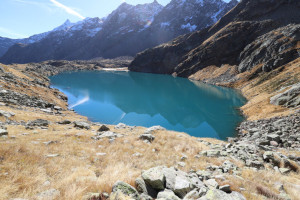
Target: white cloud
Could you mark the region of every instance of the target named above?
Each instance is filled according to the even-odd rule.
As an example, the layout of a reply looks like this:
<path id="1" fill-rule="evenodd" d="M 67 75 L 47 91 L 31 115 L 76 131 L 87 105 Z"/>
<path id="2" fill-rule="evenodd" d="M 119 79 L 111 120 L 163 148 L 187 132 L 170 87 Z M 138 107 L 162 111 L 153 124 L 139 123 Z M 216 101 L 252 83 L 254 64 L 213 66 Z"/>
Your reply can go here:
<path id="1" fill-rule="evenodd" d="M 62 9 L 66 12 L 77 17 L 81 19 L 85 19 L 85 17 L 84 17 L 80 14 L 71 8 L 66 6 L 55 0 L 50 0 L 54 5 Z"/>

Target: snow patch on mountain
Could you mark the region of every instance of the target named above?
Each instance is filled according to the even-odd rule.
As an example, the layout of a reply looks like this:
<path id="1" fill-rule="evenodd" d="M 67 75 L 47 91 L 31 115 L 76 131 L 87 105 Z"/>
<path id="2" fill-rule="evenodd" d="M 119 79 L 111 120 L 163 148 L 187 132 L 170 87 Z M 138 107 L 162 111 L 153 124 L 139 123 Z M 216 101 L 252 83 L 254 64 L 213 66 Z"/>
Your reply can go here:
<path id="1" fill-rule="evenodd" d="M 184 25 L 181 25 L 182 30 L 183 29 L 187 29 L 191 32 L 196 30 L 197 26 L 196 25 L 192 25 L 189 23 L 188 23 Z"/>

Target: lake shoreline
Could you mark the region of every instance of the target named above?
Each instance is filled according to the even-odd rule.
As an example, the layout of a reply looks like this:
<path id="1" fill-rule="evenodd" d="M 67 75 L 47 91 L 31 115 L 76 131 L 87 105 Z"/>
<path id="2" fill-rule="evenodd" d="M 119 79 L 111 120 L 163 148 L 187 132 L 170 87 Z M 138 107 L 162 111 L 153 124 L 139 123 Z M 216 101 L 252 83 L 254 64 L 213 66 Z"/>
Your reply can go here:
<path id="1" fill-rule="evenodd" d="M 196 138 L 183 133 L 169 131 L 159 127 L 146 128 L 142 127 L 131 127 L 124 124 L 112 125 L 105 125 L 88 121 L 87 117 L 81 116 L 68 109 L 67 98 L 63 93 L 50 87 L 48 75 L 62 70 L 51 69 L 50 65 L 43 66 L 31 64 L 25 65 L 2 66 L 0 75 L 2 89 L 0 91 L 0 101 L 4 103 L 0 105 L 2 130 L 0 140 L 1 146 L 0 153 L 6 157 L 1 163 L 4 169 L 3 175 L 0 176 L 0 188 L 4 188 L 0 194 L 7 199 L 14 198 L 33 198 L 40 193 L 48 189 L 59 191 L 61 199 L 81 199 L 87 194 L 91 192 L 110 195 L 113 185 L 120 180 L 135 186 L 135 182 L 144 170 L 161 166 L 173 167 L 185 173 L 197 172 L 202 177 L 203 173 L 221 186 L 228 184 L 231 190 L 238 192 L 248 199 L 257 199 L 257 195 L 261 195 L 257 189 L 257 185 L 275 191 L 277 187 L 271 185 L 265 187 L 265 183 L 281 181 L 285 189 L 280 194 L 291 196 L 299 190 L 296 186 L 300 184 L 294 181 L 299 175 L 299 141 L 290 137 L 289 132 L 296 129 L 299 122 L 300 113 L 285 117 L 279 117 L 261 121 L 246 121 L 241 124 L 239 130 L 245 137 L 230 138 L 228 142 L 207 138 Z M 16 179 L 10 179 L 12 175 L 23 181 L 17 183 L 24 188 L 31 188 L 26 192 L 22 189 L 14 189 Z M 281 126 L 286 137 L 282 140 L 276 135 Z M 17 169 L 11 167 L 16 165 L 19 159 L 24 163 Z M 70 192 L 68 187 L 71 183 L 78 190 Z M 93 69 L 95 66 L 80 68 L 80 70 Z M 257 135 L 264 140 L 257 144 Z M 47 181 L 51 183 L 48 187 L 42 184 Z M 285 182 L 296 183 L 291 185 Z M 274 126 L 278 129 L 269 128 Z"/>

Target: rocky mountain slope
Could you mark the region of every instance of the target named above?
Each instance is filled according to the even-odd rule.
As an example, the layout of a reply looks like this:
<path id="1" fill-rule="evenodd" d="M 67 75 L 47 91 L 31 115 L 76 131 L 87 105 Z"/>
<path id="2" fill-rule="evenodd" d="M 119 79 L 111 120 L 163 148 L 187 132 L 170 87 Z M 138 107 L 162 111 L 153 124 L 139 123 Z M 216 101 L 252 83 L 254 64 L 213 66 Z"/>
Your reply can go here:
<path id="1" fill-rule="evenodd" d="M 202 29 L 214 23 L 238 3 L 236 0 L 227 3 L 221 0 L 216 0 L 212 1 L 206 0 L 201 1 L 197 0 L 173 0 L 165 7 L 161 6 L 156 0 L 152 3 L 134 6 L 124 3 L 121 5 L 107 17 L 102 19 L 96 18 L 89 18 L 74 24 L 68 21 L 61 26 L 46 34 L 44 38 L 36 42 L 29 43 L 18 41 L 21 44 L 16 44 L 9 48 L 5 55 L 0 59 L 2 63 L 21 63 L 36 62 L 53 59 L 65 59 L 69 60 L 80 59 L 89 59 L 97 57 L 101 57 L 112 58 L 122 56 L 134 56 L 136 53 L 170 40 L 179 35 Z M 11 44 L 5 46 L 8 48 Z"/>
<path id="2" fill-rule="evenodd" d="M 47 36 L 49 32 L 44 32 L 46 33 L 37 34 L 32 36 L 28 38 L 22 39 L 12 39 L 8 38 L 0 37 L 0 57 L 2 57 L 7 51 L 10 47 L 17 43 L 29 44 L 37 42 L 41 40 Z"/>
<path id="3" fill-rule="evenodd" d="M 208 66 L 215 66 L 220 67 L 224 64 L 235 65 L 239 65 L 239 73 L 251 69 L 259 64 L 263 64 L 262 69 L 267 71 L 287 63 L 300 56 L 297 54 L 299 35 L 300 12 L 299 2 L 295 1 L 266 1 L 254 0 L 256 1 L 243 0 L 232 10 L 214 25 L 201 31 L 181 36 L 170 42 L 145 51 L 139 54 L 131 65 L 130 70 L 157 73 L 166 73 L 170 74 L 174 73 L 179 76 L 188 77 L 203 69 Z"/>

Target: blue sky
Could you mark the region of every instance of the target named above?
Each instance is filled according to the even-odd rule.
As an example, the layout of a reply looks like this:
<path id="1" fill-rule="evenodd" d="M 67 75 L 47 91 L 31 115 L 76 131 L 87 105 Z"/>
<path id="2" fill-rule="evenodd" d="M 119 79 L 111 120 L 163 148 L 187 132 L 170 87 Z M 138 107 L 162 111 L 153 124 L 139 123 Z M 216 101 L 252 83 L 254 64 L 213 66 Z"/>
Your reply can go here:
<path id="1" fill-rule="evenodd" d="M 126 2 L 133 5 L 153 2 L 153 0 L 0 0 L 0 36 L 12 38 L 23 38 L 31 36 L 31 35 L 48 31 L 60 25 L 69 19 L 73 22 L 79 21 L 85 17 L 105 17 L 120 5 L 121 3 Z M 158 0 L 162 5 L 166 5 L 171 0 Z"/>

